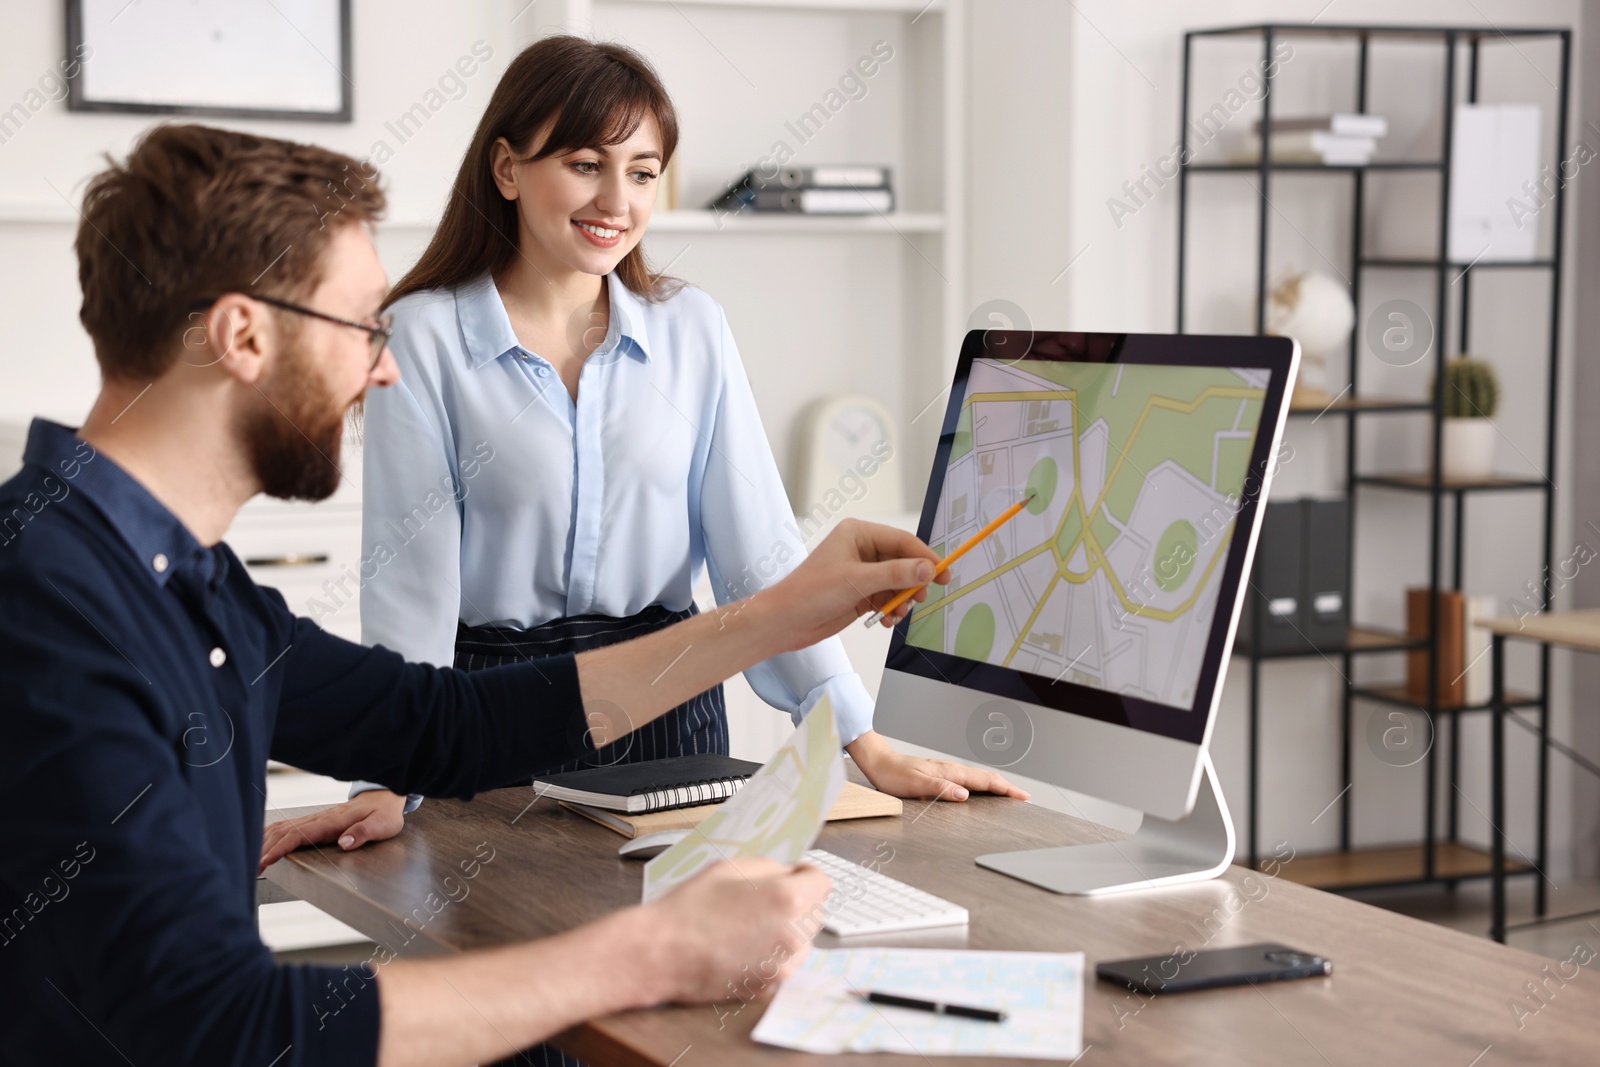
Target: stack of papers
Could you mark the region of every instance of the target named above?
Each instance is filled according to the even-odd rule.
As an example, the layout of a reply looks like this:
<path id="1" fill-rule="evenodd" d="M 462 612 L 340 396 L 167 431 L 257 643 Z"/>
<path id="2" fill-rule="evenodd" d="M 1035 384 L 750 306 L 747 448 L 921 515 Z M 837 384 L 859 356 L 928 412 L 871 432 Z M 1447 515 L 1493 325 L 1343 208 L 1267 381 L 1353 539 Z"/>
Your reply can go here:
<path id="1" fill-rule="evenodd" d="M 1274 162 L 1310 162 L 1328 165 L 1365 165 L 1371 161 L 1379 140 L 1388 133 L 1387 119 L 1381 115 L 1340 113 L 1325 115 L 1277 118 L 1272 121 L 1272 158 Z M 1251 152 L 1252 158 L 1259 159 L 1261 124 L 1258 119 L 1254 126 Z"/>
<path id="2" fill-rule="evenodd" d="M 847 950 L 814 950 L 779 990 L 751 1036 L 759 1042 L 813 1053 L 874 1052 L 962 1055 L 1073 1060 L 1082 1054 L 1084 954 L 868 948 Z M 1004 1022 L 986 1022 L 867 1002 L 857 994 L 868 991 L 891 993 L 931 1001 L 1005 1011 Z"/>

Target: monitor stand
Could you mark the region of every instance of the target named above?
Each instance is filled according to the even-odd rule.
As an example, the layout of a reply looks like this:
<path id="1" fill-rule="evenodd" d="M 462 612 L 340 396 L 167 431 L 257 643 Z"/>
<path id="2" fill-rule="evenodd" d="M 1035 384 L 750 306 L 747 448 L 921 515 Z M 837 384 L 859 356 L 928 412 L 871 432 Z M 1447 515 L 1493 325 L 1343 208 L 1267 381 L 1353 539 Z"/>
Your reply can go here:
<path id="1" fill-rule="evenodd" d="M 1177 822 L 1145 815 L 1139 829 L 1127 839 L 1105 843 L 1026 850 L 977 856 L 978 865 L 1062 894 L 1097 895 L 1210 879 L 1222 873 L 1233 859 L 1235 844 L 1233 826 L 1208 753 L 1202 750 L 1202 775 L 1192 812 Z"/>

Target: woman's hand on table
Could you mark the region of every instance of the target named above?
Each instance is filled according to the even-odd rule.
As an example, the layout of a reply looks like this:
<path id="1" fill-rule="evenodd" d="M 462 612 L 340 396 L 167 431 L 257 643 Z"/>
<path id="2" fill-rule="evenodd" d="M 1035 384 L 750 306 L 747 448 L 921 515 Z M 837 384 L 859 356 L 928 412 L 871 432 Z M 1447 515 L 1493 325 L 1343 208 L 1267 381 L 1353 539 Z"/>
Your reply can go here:
<path id="1" fill-rule="evenodd" d="M 874 731 L 869 731 L 845 746 L 852 758 L 877 790 L 905 799 L 929 798 L 964 802 L 972 792 L 984 792 L 1026 800 L 1030 795 L 992 770 L 949 761 L 930 759 L 897 752 L 886 738 Z"/>

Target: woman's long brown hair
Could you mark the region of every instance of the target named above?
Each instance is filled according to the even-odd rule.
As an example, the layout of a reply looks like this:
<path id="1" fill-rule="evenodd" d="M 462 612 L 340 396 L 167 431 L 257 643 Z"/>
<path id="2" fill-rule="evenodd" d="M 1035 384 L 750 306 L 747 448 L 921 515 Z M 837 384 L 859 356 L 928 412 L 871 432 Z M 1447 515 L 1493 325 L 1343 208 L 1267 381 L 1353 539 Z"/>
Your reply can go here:
<path id="1" fill-rule="evenodd" d="M 598 43 L 565 34 L 540 39 L 518 55 L 498 82 L 465 156 L 441 221 L 422 257 L 391 291 L 385 305 L 416 291 L 459 287 L 488 273 L 498 274 L 518 255 L 518 204 L 501 196 L 491 173 L 491 152 L 498 138 L 505 137 L 519 157 L 528 150 L 537 131 L 554 119 L 549 137 L 529 162 L 567 151 L 617 144 L 631 136 L 647 114 L 655 117 L 662 138 L 663 170 L 673 155 L 679 134 L 675 109 L 650 63 L 632 49 L 614 43 Z M 648 301 L 665 300 L 685 283 L 651 271 L 638 244 L 615 267 L 616 275 L 631 292 Z"/>

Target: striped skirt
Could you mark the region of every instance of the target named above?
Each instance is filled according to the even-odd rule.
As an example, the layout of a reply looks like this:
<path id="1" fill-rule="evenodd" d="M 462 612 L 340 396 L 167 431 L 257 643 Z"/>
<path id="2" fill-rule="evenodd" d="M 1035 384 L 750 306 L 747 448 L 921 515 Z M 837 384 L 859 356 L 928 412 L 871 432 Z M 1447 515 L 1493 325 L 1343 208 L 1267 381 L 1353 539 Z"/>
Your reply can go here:
<path id="1" fill-rule="evenodd" d="M 528 630 L 497 627 L 468 627 L 458 623 L 454 667 L 469 671 L 532 659 L 588 650 L 646 635 L 697 613 L 693 605 L 681 612 L 654 605 L 629 618 L 591 615 L 560 618 Z M 722 687 L 718 685 L 686 701 L 644 727 L 606 745 L 588 757 L 534 771 L 535 775 L 698 753 L 728 754 L 728 731 Z M 537 1045 L 495 1065 L 525 1067 L 585 1067 L 582 1063 L 550 1045 Z M 504 785 L 528 784 L 523 780 Z"/>
<path id="2" fill-rule="evenodd" d="M 591 615 L 560 618 L 527 630 L 498 627 L 469 627 L 458 623 L 454 667 L 469 671 L 545 657 L 584 651 L 644 636 L 698 614 L 693 604 L 681 612 L 653 604 L 631 618 Z M 728 730 L 722 688 L 719 684 L 682 704 L 638 730 L 617 739 L 588 757 L 534 770 L 535 775 L 699 753 L 728 754 Z"/>

